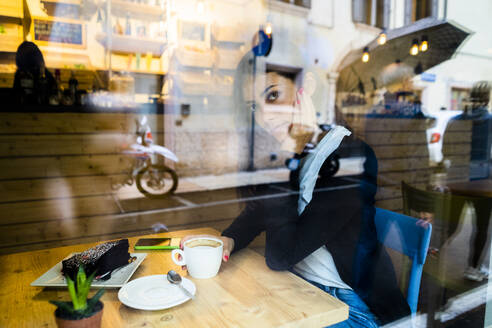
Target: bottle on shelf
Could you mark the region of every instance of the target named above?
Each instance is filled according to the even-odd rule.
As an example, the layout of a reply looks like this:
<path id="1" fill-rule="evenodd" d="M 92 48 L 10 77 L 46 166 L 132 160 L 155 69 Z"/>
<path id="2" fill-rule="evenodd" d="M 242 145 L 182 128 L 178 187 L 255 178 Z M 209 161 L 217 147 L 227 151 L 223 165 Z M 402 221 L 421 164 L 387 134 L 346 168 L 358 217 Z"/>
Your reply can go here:
<path id="1" fill-rule="evenodd" d="M 139 70 L 140 70 L 141 56 L 140 52 L 139 54 L 138 52 L 136 55 L 136 69 Z"/>
<path id="2" fill-rule="evenodd" d="M 55 73 L 55 82 L 52 87 L 51 93 L 49 101 L 49 104 L 53 106 L 58 106 L 60 103 L 62 95 L 62 89 L 61 91 L 62 86 L 61 83 L 60 70 L 56 68 Z"/>
<path id="3" fill-rule="evenodd" d="M 71 76 L 68 83 L 69 83 L 69 91 L 72 104 L 78 103 L 78 98 L 77 100 L 78 94 L 78 80 L 76 79 L 74 71 L 71 71 Z"/>
<path id="4" fill-rule="evenodd" d="M 26 104 L 31 104 L 35 103 L 34 90 L 34 79 L 33 75 L 29 72 L 24 70 L 19 71 L 18 84 L 19 91 L 17 94 L 18 102 L 23 105 Z"/>
<path id="5" fill-rule="evenodd" d="M 46 74 L 46 69 L 45 67 L 41 67 L 40 72 L 39 78 L 38 78 L 36 91 L 37 93 L 37 103 L 40 105 L 44 105 L 48 104 L 49 96 L 49 83 Z"/>
<path id="6" fill-rule="evenodd" d="M 146 28 L 143 24 L 141 25 L 137 28 L 137 35 L 140 37 L 146 37 Z"/>
<path id="7" fill-rule="evenodd" d="M 146 53 L 146 67 L 147 71 L 150 71 L 151 69 L 152 61 L 153 57 L 151 52 L 147 52 L 149 53 Z"/>
<path id="8" fill-rule="evenodd" d="M 128 13 L 127 12 L 126 18 L 125 31 L 125 35 L 130 35 L 128 36 L 132 35 L 131 28 L 130 18 L 130 14 Z"/>
<path id="9" fill-rule="evenodd" d="M 123 33 L 123 28 L 120 23 L 118 18 L 116 22 L 116 23 L 113 29 L 113 33 L 115 34 L 119 34 L 122 35 Z"/>

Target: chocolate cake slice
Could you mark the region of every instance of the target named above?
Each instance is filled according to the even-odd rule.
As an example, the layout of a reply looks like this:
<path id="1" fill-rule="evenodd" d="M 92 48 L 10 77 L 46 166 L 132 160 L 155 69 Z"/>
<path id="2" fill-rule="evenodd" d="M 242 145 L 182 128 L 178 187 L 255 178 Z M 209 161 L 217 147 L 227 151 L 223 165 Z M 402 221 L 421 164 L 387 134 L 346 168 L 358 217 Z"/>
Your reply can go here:
<path id="1" fill-rule="evenodd" d="M 96 279 L 106 280 L 110 279 L 112 271 L 133 261 L 128 251 L 129 247 L 128 239 L 121 239 L 121 240 L 104 243 L 91 248 L 81 253 L 76 254 L 68 259 L 62 261 L 62 273 L 66 276 L 68 275 L 71 279 L 75 280 L 76 275 L 81 264 L 83 265 L 87 275 L 89 275 L 96 271 Z"/>

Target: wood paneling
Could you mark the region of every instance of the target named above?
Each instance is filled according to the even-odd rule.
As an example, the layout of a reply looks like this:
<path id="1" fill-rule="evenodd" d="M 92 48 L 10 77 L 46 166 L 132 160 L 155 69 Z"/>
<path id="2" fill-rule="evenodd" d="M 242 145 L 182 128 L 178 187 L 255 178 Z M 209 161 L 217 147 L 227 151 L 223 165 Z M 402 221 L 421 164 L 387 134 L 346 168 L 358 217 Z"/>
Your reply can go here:
<path id="1" fill-rule="evenodd" d="M 428 168 L 420 170 L 413 170 L 410 172 L 406 171 L 400 172 L 387 172 L 378 175 L 378 186 L 400 185 L 402 180 L 403 181 L 418 183 L 428 182 L 431 174 L 432 170 Z"/>
<path id="2" fill-rule="evenodd" d="M 116 154 L 114 155 L 93 155 L 71 156 L 40 157 L 26 158 L 0 158 L 0 180 L 13 179 L 31 179 L 50 178 L 65 177 L 84 176 L 105 175 L 120 174 L 126 172 L 131 165 L 132 159 L 128 156 Z"/>
<path id="3" fill-rule="evenodd" d="M 0 113 L 0 134 L 62 134 L 85 133 L 106 133 L 110 132 L 129 133 L 133 133 L 136 129 L 135 119 L 141 115 L 126 113 L 25 113 Z M 158 123 L 164 120 L 163 115 L 157 114 L 146 114 L 149 122 L 155 122 L 156 129 L 152 129 L 153 133 L 163 132 Z"/>
<path id="4" fill-rule="evenodd" d="M 364 133 L 367 131 L 392 132 L 411 131 L 426 131 L 427 126 L 431 125 L 430 121 L 427 121 L 419 119 L 394 119 L 390 118 L 372 119 L 368 119 L 362 116 L 356 116 L 352 118 L 348 117 L 346 119 L 354 130 Z M 370 120 L 370 124 L 365 124 Z"/>
<path id="5" fill-rule="evenodd" d="M 85 176 L 81 177 L 68 177 L 45 179 L 46 178 L 34 179 L 6 180 L 0 182 L 0 203 L 7 202 L 61 198 L 109 194 L 113 192 L 111 185 L 111 181 L 122 181 L 127 175 L 121 174 L 119 175 Z"/>
<path id="6" fill-rule="evenodd" d="M 425 132 L 404 132 L 406 131 L 398 132 L 384 132 L 376 131 L 374 132 L 368 132 L 361 136 L 363 140 L 372 146 L 383 145 L 423 145 L 427 143 Z"/>
<path id="7" fill-rule="evenodd" d="M 11 135 L 0 135 L 0 157 L 23 157 L 65 155 L 107 154 L 117 154 L 134 142 L 134 135 L 130 134 L 125 134 L 110 133 L 106 134 L 89 134 L 67 135 L 57 134 L 59 135 L 23 135 L 19 136 Z"/>
<path id="8" fill-rule="evenodd" d="M 0 244 L 0 249 L 15 245 L 34 244 L 62 240 L 76 240 L 81 237 L 106 235 L 118 233 L 122 234 L 137 230 L 150 229 L 154 223 L 159 222 L 164 224 L 170 229 L 184 229 L 185 227 L 212 226 L 217 222 L 224 220 L 232 220 L 239 214 L 240 206 L 236 203 L 213 206 L 208 206 L 185 209 L 177 211 L 162 209 L 158 209 L 151 211 L 139 211 L 135 213 L 106 215 L 96 215 L 96 216 L 47 221 L 40 223 L 13 224 L 2 226 Z"/>
<path id="9" fill-rule="evenodd" d="M 419 188 L 425 188 L 438 168 L 430 166 L 426 130 L 434 124 L 434 119 L 391 119 L 387 118 L 379 119 L 360 116 L 346 117 L 350 126 L 354 129 L 354 133 L 366 142 L 374 149 L 378 162 L 378 191 L 376 195 L 376 206 L 392 210 L 400 211 L 402 207 L 401 188 L 401 181 L 405 181 Z M 450 160 L 451 166 L 446 172 L 445 181 L 457 181 L 468 180 L 471 145 L 471 121 L 460 120 L 448 125 L 443 137 L 443 154 L 446 159 Z"/>
<path id="10" fill-rule="evenodd" d="M 120 152 L 135 141 L 136 119 L 142 115 L 119 113 L 0 113 L 0 240 L 3 252 L 59 245 L 61 241 L 71 243 L 84 239 L 92 240 L 105 236 L 149 230 L 154 222 L 158 222 L 163 218 L 154 211 L 178 208 L 183 205 L 178 199 L 152 200 L 140 196 L 127 199 L 119 199 L 111 187 L 113 181 L 122 181 L 132 165 L 134 158 Z M 163 138 L 164 115 L 146 114 L 156 142 Z M 181 224 L 190 223 L 184 219 Z"/>
<path id="11" fill-rule="evenodd" d="M 120 153 L 121 149 L 134 140 L 137 114 L 107 113 L 53 113 L 49 114 L 17 113 L 0 113 L 0 253 L 74 244 L 151 232 L 153 223 L 163 223 L 171 230 L 208 226 L 222 231 L 237 216 L 244 203 L 234 201 L 236 196 L 224 195 L 226 201 L 209 206 L 207 196 L 190 195 L 191 201 L 197 205 L 187 205 L 177 198 L 172 197 L 164 200 L 151 200 L 140 196 L 120 200 L 111 188 L 111 182 L 123 179 L 132 162 L 131 158 Z M 384 119 L 380 120 L 370 119 L 354 121 L 355 134 L 360 136 L 374 148 L 379 163 L 377 206 L 393 210 L 402 210 L 400 184 L 402 180 L 424 188 L 434 171 L 429 165 L 426 136 L 427 120 Z M 466 121 L 453 122 L 445 136 L 443 149 L 446 157 L 453 163 L 447 174 L 447 180 L 459 181 L 468 178 L 471 124 Z M 163 138 L 164 115 L 147 115 L 155 138 Z M 264 244 L 264 236 L 259 236 L 252 245 L 260 250 Z"/>
<path id="12" fill-rule="evenodd" d="M 400 145 L 394 146 L 395 145 L 378 146 L 374 146 L 373 149 L 378 159 L 379 160 L 387 158 L 391 158 L 414 157 L 424 157 L 428 156 L 428 151 L 426 143 L 425 145 L 408 145 L 404 147 Z"/>
<path id="13" fill-rule="evenodd" d="M 416 170 L 425 169 L 429 167 L 429 161 L 428 157 L 414 157 L 410 156 L 407 158 L 401 158 L 391 159 L 379 160 L 379 172 L 381 173 L 385 172 L 400 171 L 411 171 Z M 462 156 L 448 156 L 447 158 L 455 165 L 461 166 L 465 165 L 469 163 L 469 158 Z"/>

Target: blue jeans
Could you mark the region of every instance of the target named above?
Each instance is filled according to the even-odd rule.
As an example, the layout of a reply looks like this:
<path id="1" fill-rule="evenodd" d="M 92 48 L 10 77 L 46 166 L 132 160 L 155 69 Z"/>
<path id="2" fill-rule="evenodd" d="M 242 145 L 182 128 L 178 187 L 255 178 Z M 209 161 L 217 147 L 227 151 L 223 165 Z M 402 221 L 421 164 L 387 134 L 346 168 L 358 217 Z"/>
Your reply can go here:
<path id="1" fill-rule="evenodd" d="M 349 315 L 348 319 L 342 322 L 329 326 L 331 328 L 379 328 L 375 316 L 371 313 L 369 308 L 359 296 L 352 290 L 326 286 L 309 280 L 307 281 L 348 305 L 349 307 Z"/>

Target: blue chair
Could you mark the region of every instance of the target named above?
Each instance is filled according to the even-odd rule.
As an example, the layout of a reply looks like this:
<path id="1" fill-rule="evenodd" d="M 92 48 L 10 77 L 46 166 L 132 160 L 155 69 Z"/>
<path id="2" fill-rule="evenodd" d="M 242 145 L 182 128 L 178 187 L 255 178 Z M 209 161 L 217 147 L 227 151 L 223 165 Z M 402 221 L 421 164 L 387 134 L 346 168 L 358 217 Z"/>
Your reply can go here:
<path id="1" fill-rule="evenodd" d="M 382 244 L 409 257 L 412 261 L 407 293 L 407 301 L 410 307 L 412 313 L 416 313 L 421 279 L 423 268 L 425 262 L 430 240 L 432 229 L 431 223 L 424 227 L 416 224 L 418 220 L 412 217 L 379 208 L 376 208 L 375 221 L 378 239 Z"/>

